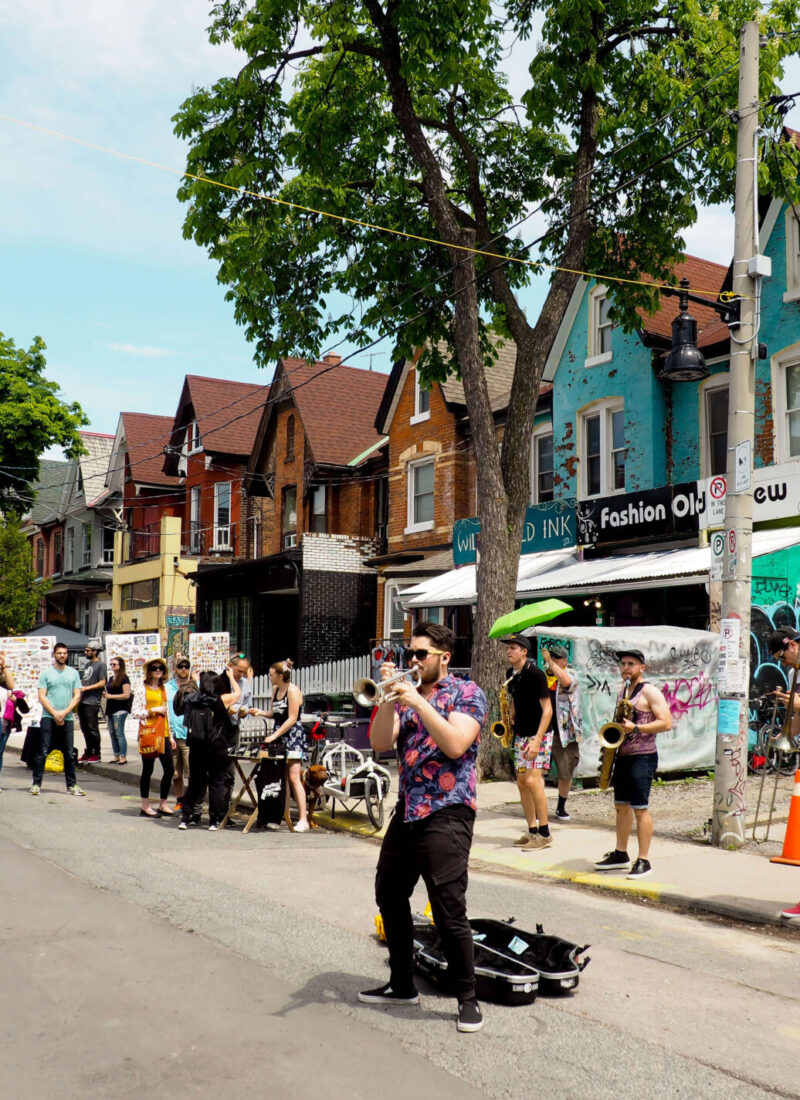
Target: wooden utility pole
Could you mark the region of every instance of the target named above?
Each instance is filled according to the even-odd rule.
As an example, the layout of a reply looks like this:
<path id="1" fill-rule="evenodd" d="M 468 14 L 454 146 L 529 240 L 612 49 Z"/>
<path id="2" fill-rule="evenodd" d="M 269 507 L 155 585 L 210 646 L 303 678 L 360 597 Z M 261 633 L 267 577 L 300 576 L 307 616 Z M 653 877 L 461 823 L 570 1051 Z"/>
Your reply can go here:
<path id="1" fill-rule="evenodd" d="M 754 377 L 757 353 L 754 324 L 756 300 L 764 267 L 758 255 L 756 193 L 759 57 L 759 30 L 757 22 L 748 22 L 742 27 L 740 43 L 736 188 L 735 193 L 735 237 L 732 292 L 740 299 L 740 325 L 731 329 L 725 534 L 720 631 L 719 701 L 712 828 L 713 845 L 738 849 L 745 841 L 745 784 L 747 768 L 749 661 L 752 561 L 752 454 L 754 435 Z"/>

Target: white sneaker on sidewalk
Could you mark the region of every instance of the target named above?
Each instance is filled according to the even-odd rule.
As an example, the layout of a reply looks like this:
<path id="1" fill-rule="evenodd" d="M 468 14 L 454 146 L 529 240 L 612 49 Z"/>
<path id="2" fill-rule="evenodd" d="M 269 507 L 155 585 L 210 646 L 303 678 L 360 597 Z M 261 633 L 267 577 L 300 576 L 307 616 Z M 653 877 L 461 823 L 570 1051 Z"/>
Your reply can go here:
<path id="1" fill-rule="evenodd" d="M 307 820 L 302 820 L 297 822 L 294 827 L 294 832 L 304 832 L 309 831 L 309 825 Z"/>

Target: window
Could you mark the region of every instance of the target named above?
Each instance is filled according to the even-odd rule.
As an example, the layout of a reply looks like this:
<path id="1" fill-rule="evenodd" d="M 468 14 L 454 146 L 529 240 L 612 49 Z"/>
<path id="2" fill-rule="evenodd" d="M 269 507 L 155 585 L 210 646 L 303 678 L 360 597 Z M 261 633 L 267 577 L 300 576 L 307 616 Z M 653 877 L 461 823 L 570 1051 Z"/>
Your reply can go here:
<path id="1" fill-rule="evenodd" d="M 580 496 L 587 497 L 615 494 L 625 490 L 625 463 L 626 455 L 624 409 L 619 403 L 606 402 L 594 406 L 580 417 L 581 476 L 580 481 Z"/>
<path id="2" fill-rule="evenodd" d="M 603 286 L 596 286 L 591 292 L 589 298 L 589 335 L 588 356 L 585 365 L 592 366 L 609 361 L 612 357 L 612 336 L 613 324 L 609 318 L 610 303 L 607 288 Z"/>
<path id="3" fill-rule="evenodd" d="M 286 426 L 286 439 L 285 462 L 294 459 L 295 455 L 295 418 L 293 414 L 290 414 L 287 419 Z"/>
<path id="4" fill-rule="evenodd" d="M 36 543 L 35 562 L 35 570 L 37 578 L 42 578 L 44 575 L 45 557 L 45 544 L 43 538 L 39 538 Z"/>
<path id="5" fill-rule="evenodd" d="M 405 613 L 400 603 L 401 589 L 395 584 L 387 584 L 385 590 L 384 622 L 385 638 L 402 639 L 405 633 Z"/>
<path id="6" fill-rule="evenodd" d="M 75 535 L 74 528 L 71 527 L 66 530 L 65 537 L 65 552 L 64 571 L 68 573 L 72 571 L 74 567 L 74 539 Z"/>
<path id="7" fill-rule="evenodd" d="M 542 503 L 554 500 L 554 446 L 552 426 L 548 425 L 534 431 L 532 442 L 531 500 L 533 504 Z"/>
<path id="8" fill-rule="evenodd" d="M 158 607 L 160 595 L 160 578 L 155 578 L 121 585 L 121 610 L 130 611 L 153 607 Z"/>
<path id="9" fill-rule="evenodd" d="M 102 531 L 102 551 L 101 564 L 108 566 L 114 564 L 114 551 L 115 529 L 111 524 L 103 524 Z"/>
<path id="10" fill-rule="evenodd" d="M 84 523 L 82 527 L 82 563 L 83 567 L 92 565 L 92 523 Z"/>
<path id="11" fill-rule="evenodd" d="M 309 527 L 310 531 L 323 533 L 327 531 L 327 519 L 326 486 L 322 484 L 311 487 L 310 495 L 310 504 Z"/>
<path id="12" fill-rule="evenodd" d="M 408 503 L 408 522 L 407 531 L 428 530 L 433 527 L 434 517 L 434 460 L 428 460 L 409 464 Z"/>
<path id="13" fill-rule="evenodd" d="M 62 550 L 63 536 L 61 529 L 54 532 L 53 548 L 54 546 L 54 555 L 53 570 L 54 574 L 61 574 L 63 566 L 63 554 Z"/>
<path id="14" fill-rule="evenodd" d="M 210 616 L 210 624 L 212 632 L 221 632 L 223 628 L 223 601 L 219 599 L 211 601 Z"/>
<path id="15" fill-rule="evenodd" d="M 185 449 L 187 454 L 193 454 L 199 452 L 202 448 L 202 442 L 198 424 L 196 420 L 192 420 L 186 428 Z"/>
<path id="16" fill-rule="evenodd" d="M 217 550 L 231 548 L 232 544 L 231 510 L 232 482 L 225 483 L 217 482 L 214 487 L 214 527 L 213 548 Z"/>
<path id="17" fill-rule="evenodd" d="M 788 207 L 785 214 L 786 268 L 786 291 L 783 296 L 784 302 L 797 300 L 800 296 L 800 225 L 797 220 L 800 216 L 800 206 L 796 207 Z"/>
<path id="18" fill-rule="evenodd" d="M 720 382 L 719 376 L 712 377 L 702 390 L 703 412 L 702 435 L 703 440 L 702 457 L 702 476 L 707 477 L 726 474 L 727 460 L 728 383 L 726 374 Z"/>
<path id="19" fill-rule="evenodd" d="M 388 477 L 379 477 L 375 483 L 375 518 L 376 538 L 383 544 L 387 538 L 388 532 Z"/>
<path id="20" fill-rule="evenodd" d="M 202 553 L 202 535 L 200 513 L 201 490 L 199 486 L 195 486 L 190 489 L 190 539 L 189 548 L 191 554 L 198 554 Z"/>
<path id="21" fill-rule="evenodd" d="M 773 372 L 774 418 L 776 442 L 776 462 L 784 462 L 800 456 L 800 344 L 796 344 L 776 355 L 773 359 Z"/>
<path id="22" fill-rule="evenodd" d="M 296 546 L 297 542 L 297 493 L 296 486 L 287 486 L 283 492 L 282 527 L 282 548 L 286 549 Z"/>
<path id="23" fill-rule="evenodd" d="M 426 420 L 430 418 L 430 390 L 421 386 L 418 371 L 415 369 L 415 407 L 414 414 L 411 419 L 411 424 L 416 423 Z"/>

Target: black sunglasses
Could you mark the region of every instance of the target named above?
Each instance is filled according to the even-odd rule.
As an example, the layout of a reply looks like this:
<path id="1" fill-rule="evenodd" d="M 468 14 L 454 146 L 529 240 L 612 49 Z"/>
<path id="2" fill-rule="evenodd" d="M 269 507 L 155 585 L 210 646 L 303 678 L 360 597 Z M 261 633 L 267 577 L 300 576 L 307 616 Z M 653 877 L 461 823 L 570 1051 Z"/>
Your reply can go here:
<path id="1" fill-rule="evenodd" d="M 187 662 L 180 662 L 175 666 L 179 669 L 189 669 L 191 665 Z"/>
<path id="2" fill-rule="evenodd" d="M 404 656 L 406 661 L 410 661 L 414 658 L 421 662 L 425 661 L 430 655 L 441 655 L 445 652 L 437 649 L 429 649 L 418 648 L 416 649 L 404 649 Z"/>

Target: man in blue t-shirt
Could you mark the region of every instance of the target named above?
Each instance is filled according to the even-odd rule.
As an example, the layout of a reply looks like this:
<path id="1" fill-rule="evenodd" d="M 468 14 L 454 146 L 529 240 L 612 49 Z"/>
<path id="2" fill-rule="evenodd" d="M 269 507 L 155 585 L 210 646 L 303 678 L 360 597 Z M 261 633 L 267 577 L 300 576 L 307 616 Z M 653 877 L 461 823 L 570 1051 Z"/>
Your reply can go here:
<path id="1" fill-rule="evenodd" d="M 40 791 L 46 758 L 49 752 L 55 725 L 63 731 L 64 741 L 64 772 L 68 794 L 82 796 L 86 793 L 77 786 L 73 745 L 74 733 L 73 713 L 81 701 L 81 681 L 76 669 L 67 666 L 68 651 L 66 646 L 59 643 L 53 648 L 53 666 L 42 671 L 39 681 L 38 696 L 43 710 L 40 726 L 41 732 L 39 749 L 34 759 L 31 795 L 38 795 Z"/>

